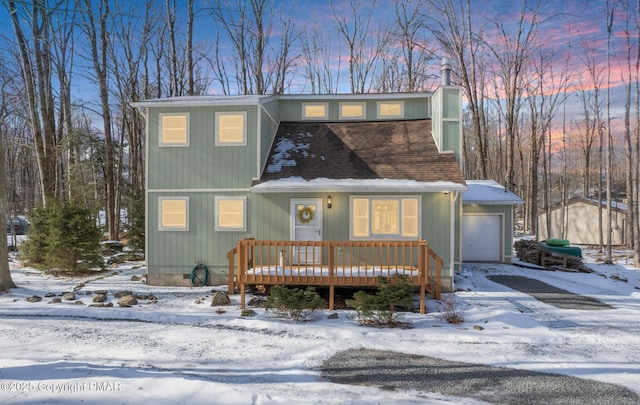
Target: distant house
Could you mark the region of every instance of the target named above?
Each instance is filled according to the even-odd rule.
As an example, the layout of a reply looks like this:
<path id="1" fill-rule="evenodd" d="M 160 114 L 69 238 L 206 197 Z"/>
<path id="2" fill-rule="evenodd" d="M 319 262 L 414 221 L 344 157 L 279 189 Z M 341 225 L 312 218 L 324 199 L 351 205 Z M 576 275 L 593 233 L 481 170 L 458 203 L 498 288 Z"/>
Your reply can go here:
<path id="1" fill-rule="evenodd" d="M 425 240 L 442 261 L 442 285 L 444 290 L 452 290 L 454 269 L 461 264 L 463 208 L 461 194 L 468 190 L 461 168 L 462 154 L 461 93 L 459 87 L 443 85 L 434 93 L 182 97 L 149 100 L 132 103 L 143 111 L 147 125 L 146 208 L 148 283 L 159 285 L 188 285 L 193 266 L 198 262 L 206 265 L 211 274 L 209 284 L 224 284 L 228 275 L 228 255 L 240 240 L 289 241 L 306 240 L 367 242 L 379 240 L 396 241 Z M 489 201 L 484 214 L 498 210 L 499 226 L 500 254 L 486 258 L 509 262 L 508 242 L 512 231 L 511 215 Z M 487 230 L 475 228 L 483 201 L 464 208 L 468 229 L 483 233 Z M 327 252 L 321 252 L 317 263 L 328 261 Z"/>
<path id="2" fill-rule="evenodd" d="M 522 199 L 493 180 L 467 180 L 468 191 L 462 193 L 463 208 L 462 219 L 462 261 L 487 261 L 511 263 L 513 251 L 514 207 L 524 202 Z"/>
<path id="3" fill-rule="evenodd" d="M 579 197 L 572 197 L 566 204 L 564 219 L 566 226 L 566 233 L 562 234 L 562 203 L 554 204 L 550 209 L 551 227 L 547 230 L 547 213 L 541 209 L 537 214 L 537 221 L 538 239 L 557 238 L 567 239 L 574 244 L 600 244 L 599 227 L 599 208 L 600 203 L 596 200 Z M 625 229 L 627 225 L 626 215 L 628 209 L 626 204 L 614 202 L 612 206 L 613 223 L 612 228 L 612 245 L 625 245 Z M 602 202 L 603 227 L 606 222 L 606 202 Z M 606 234 L 603 234 L 603 243 L 607 241 Z"/>

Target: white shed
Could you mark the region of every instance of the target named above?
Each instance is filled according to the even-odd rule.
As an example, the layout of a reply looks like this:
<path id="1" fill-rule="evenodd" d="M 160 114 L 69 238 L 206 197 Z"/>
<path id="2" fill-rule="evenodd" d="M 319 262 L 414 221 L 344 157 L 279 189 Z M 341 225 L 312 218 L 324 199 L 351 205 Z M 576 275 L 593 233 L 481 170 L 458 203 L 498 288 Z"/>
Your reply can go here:
<path id="1" fill-rule="evenodd" d="M 599 229 L 599 201 L 580 197 L 575 197 L 568 200 L 565 210 L 566 233 L 562 234 L 562 204 L 556 204 L 551 207 L 550 214 L 551 223 L 550 230 L 547 230 L 547 215 L 545 211 L 538 211 L 537 218 L 537 235 L 539 240 L 550 238 L 558 238 L 567 239 L 573 244 L 600 244 Z M 612 229 L 612 245 L 621 245 L 625 244 L 625 234 L 627 210 L 626 204 L 612 202 L 612 209 L 613 220 Z M 606 202 L 602 202 L 603 224 L 606 224 Z M 602 239 L 606 243 L 606 234 Z"/>

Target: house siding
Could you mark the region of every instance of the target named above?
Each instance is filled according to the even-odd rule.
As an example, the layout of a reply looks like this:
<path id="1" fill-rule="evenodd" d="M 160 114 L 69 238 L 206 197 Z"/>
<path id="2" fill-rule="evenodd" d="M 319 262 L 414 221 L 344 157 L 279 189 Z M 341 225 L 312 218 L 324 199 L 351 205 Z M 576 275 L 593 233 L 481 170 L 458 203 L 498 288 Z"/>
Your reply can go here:
<path id="1" fill-rule="evenodd" d="M 328 103 L 328 119 L 321 121 L 341 121 L 339 114 L 339 104 L 344 101 L 353 102 L 366 102 L 366 117 L 365 121 L 387 121 L 391 119 L 385 118 L 379 119 L 377 116 L 377 101 L 390 101 L 384 98 L 372 99 L 369 97 L 361 99 L 350 97 L 343 99 L 330 99 L 312 98 L 306 99 L 302 98 L 288 99 L 284 99 L 280 101 L 280 112 L 281 121 L 302 121 L 302 103 L 314 103 L 320 102 Z M 427 95 L 421 98 L 393 98 L 392 101 L 404 101 L 404 115 L 402 119 L 422 119 L 431 118 L 431 102 Z M 347 118 L 342 121 L 349 121 Z"/>
<path id="2" fill-rule="evenodd" d="M 221 106 L 215 107 L 165 108 L 153 109 L 149 120 L 148 165 L 148 189 L 152 190 L 161 189 L 165 190 L 184 189 L 217 189 L 249 187 L 257 172 L 257 106 Z M 215 112 L 247 111 L 247 146 L 215 146 Z M 188 147 L 158 147 L 159 123 L 159 113 L 190 112 L 190 134 Z"/>

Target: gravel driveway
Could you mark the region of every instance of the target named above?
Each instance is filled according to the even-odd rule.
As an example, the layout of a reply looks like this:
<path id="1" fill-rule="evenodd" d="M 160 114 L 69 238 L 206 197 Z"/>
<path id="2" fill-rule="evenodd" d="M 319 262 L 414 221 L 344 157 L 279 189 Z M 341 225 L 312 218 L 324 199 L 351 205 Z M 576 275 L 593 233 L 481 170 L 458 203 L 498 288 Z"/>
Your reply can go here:
<path id="1" fill-rule="evenodd" d="M 436 358 L 385 351 L 362 349 L 338 352 L 320 365 L 320 369 L 323 377 L 334 383 L 373 386 L 378 386 L 382 389 L 414 390 L 452 396 L 471 398 L 498 404 L 558 404 L 595 405 L 610 404 L 623 405 L 640 404 L 640 396 L 625 387 L 563 375 L 540 373 L 531 371 L 441 360 Z"/>

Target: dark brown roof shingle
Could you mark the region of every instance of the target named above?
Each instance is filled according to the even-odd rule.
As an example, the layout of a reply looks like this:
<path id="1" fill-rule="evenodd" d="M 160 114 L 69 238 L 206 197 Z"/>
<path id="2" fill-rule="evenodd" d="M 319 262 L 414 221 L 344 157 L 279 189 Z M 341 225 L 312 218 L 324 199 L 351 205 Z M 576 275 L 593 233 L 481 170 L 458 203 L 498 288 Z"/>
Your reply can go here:
<path id="1" fill-rule="evenodd" d="M 268 163 L 259 183 L 296 176 L 308 180 L 319 178 L 369 180 L 375 179 L 412 180 L 420 182 L 433 182 L 444 181 L 465 184 L 463 175 L 453 153 L 439 153 L 431 134 L 431 120 L 406 120 L 408 121 L 344 122 L 335 123 L 317 122 L 285 122 L 280 125 L 268 159 Z"/>

